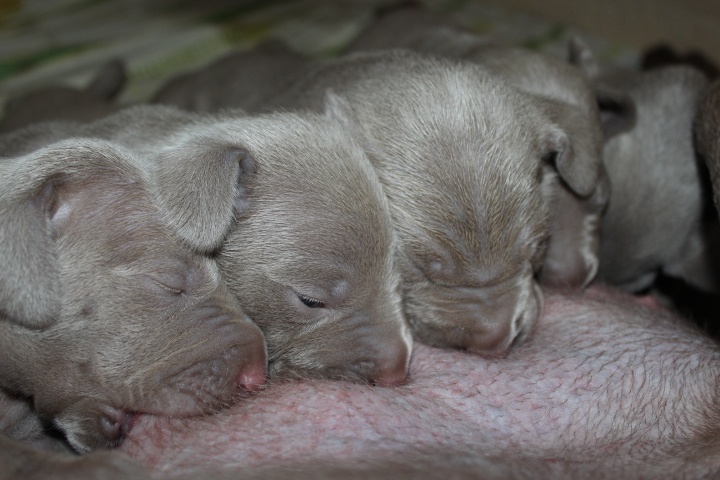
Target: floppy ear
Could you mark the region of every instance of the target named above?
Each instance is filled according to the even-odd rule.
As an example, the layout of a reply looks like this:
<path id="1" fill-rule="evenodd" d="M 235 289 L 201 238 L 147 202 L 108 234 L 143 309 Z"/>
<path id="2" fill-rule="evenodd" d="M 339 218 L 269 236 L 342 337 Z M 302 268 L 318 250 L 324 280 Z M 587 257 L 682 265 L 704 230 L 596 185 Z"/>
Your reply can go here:
<path id="1" fill-rule="evenodd" d="M 47 328 L 56 321 L 60 311 L 60 294 L 59 275 L 53 238 L 57 226 L 61 228 L 62 220 L 68 213 L 68 208 L 57 195 L 59 180 L 55 178 L 50 178 L 29 190 L 25 196 L 6 202 L 4 197 L 0 206 L 0 215 L 2 219 L 0 227 L 0 257 L 3 263 L 3 273 L 0 277 L 0 310 L 10 322 L 29 328 L 36 329 Z"/>
<path id="2" fill-rule="evenodd" d="M 113 59 L 104 65 L 95 76 L 86 89 L 87 92 L 97 97 L 107 100 L 111 100 L 119 94 L 126 82 L 127 76 L 124 63 L 119 59 Z"/>
<path id="3" fill-rule="evenodd" d="M 119 179 L 122 185 L 127 184 L 125 175 L 134 169 L 129 163 L 123 164 L 124 156 L 107 142 L 81 139 L 69 139 L 20 157 L 4 159 L 0 165 L 0 257 L 4 270 L 0 278 L 0 311 L 11 322 L 30 328 L 41 329 L 52 325 L 59 317 L 62 291 L 57 245 L 64 237 L 78 207 L 87 212 L 96 212 L 98 204 L 97 195 L 107 195 L 107 189 L 98 186 L 105 179 Z"/>
<path id="4" fill-rule="evenodd" d="M 571 138 L 565 130 L 557 125 L 550 123 L 546 125 L 546 129 L 540 140 L 543 160 L 553 164 L 559 175 L 568 187 L 579 196 L 586 197 L 592 193 L 597 183 L 598 167 L 597 155 L 587 157 L 581 149 L 585 145 L 580 145 L 581 139 L 577 137 Z M 572 142 L 578 143 L 577 148 Z"/>
<path id="5" fill-rule="evenodd" d="M 255 170 L 255 159 L 244 146 L 226 143 L 210 138 L 197 136 L 163 153 L 156 158 L 154 186 L 160 209 L 165 220 L 181 240 L 200 252 L 210 252 L 221 244 L 237 216 L 245 214 L 250 206 L 249 194 Z"/>

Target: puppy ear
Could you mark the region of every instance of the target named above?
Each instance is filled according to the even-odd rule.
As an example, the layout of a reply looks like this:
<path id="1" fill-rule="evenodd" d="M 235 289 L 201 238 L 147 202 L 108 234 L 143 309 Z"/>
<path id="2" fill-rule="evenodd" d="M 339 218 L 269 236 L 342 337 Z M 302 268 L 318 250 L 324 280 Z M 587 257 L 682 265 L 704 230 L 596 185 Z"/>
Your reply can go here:
<path id="1" fill-rule="evenodd" d="M 107 181 L 124 186 L 128 184 L 127 175 L 134 171 L 131 163 L 123 163 L 126 157 L 107 142 L 78 139 L 70 139 L 20 157 L 5 159 L 2 164 L 3 174 L 0 179 L 0 255 L 5 271 L 0 277 L 0 312 L 12 322 L 30 328 L 41 329 L 52 325 L 59 315 L 62 291 L 61 272 L 58 256 L 60 242 L 68 243 L 67 234 L 72 225 L 93 223 L 93 218 L 77 222 L 75 213 L 80 207 L 85 215 L 102 215 L 99 198 L 108 198 Z M 113 197 L 118 199 L 127 194 L 124 190 Z"/>
<path id="2" fill-rule="evenodd" d="M 601 135 L 595 122 L 590 121 L 586 114 L 566 103 L 547 99 L 540 101 L 540 105 L 549 120 L 544 123 L 545 132 L 541 136 L 541 152 L 544 160 L 552 164 L 566 185 L 576 194 L 581 197 L 588 197 L 594 190 L 598 181 L 598 173 L 602 165 L 601 151 Z"/>
<path id="3" fill-rule="evenodd" d="M 554 165 L 559 175 L 568 187 L 579 196 L 584 197 L 592 193 L 597 183 L 598 175 L 598 156 L 579 155 L 580 151 L 575 146 L 566 132 L 557 125 L 549 124 L 545 133 L 541 140 L 542 156 L 543 160 Z M 577 143 L 582 140 L 574 138 Z"/>
<path id="4" fill-rule="evenodd" d="M 31 190 L 28 196 L 13 205 L 8 204 L 2 205 L 3 224 L 0 228 L 0 256 L 3 260 L 5 270 L 0 279 L 0 309 L 9 321 L 27 328 L 36 329 L 46 328 L 55 323 L 60 311 L 60 285 L 54 238 L 63 227 L 71 210 L 57 194 L 60 183 L 59 178 L 50 178 Z"/>
<path id="5" fill-rule="evenodd" d="M 0 257 L 3 261 L 3 273 L 0 277 L 0 311 L 5 318 L 11 322 L 29 328 L 38 329 L 47 328 L 55 322 L 60 312 L 58 271 L 55 254 L 51 222 L 49 212 L 58 204 L 54 200 L 54 180 L 48 180 L 33 190 L 30 195 L 13 204 L 3 201 L 4 205 L 0 206 L 0 215 L 2 219 L 0 227 Z"/>
<path id="6" fill-rule="evenodd" d="M 600 70 L 599 65 L 592 51 L 581 38 L 577 36 L 570 37 L 568 44 L 568 54 L 567 59 L 568 63 L 577 67 L 591 80 L 595 79 L 598 75 Z"/>
<path id="7" fill-rule="evenodd" d="M 86 89 L 87 92 L 92 94 L 97 97 L 107 100 L 112 100 L 118 95 L 126 83 L 127 77 L 125 66 L 122 60 L 118 59 L 113 59 L 104 65 L 95 76 Z"/>
<path id="8" fill-rule="evenodd" d="M 157 160 L 154 186 L 161 211 L 167 223 L 179 237 L 191 247 L 201 252 L 210 252 L 220 245 L 237 216 L 245 215 L 251 204 L 249 199 L 252 181 L 255 171 L 255 159 L 244 146 L 220 142 L 211 138 L 197 137 L 161 154 Z"/>

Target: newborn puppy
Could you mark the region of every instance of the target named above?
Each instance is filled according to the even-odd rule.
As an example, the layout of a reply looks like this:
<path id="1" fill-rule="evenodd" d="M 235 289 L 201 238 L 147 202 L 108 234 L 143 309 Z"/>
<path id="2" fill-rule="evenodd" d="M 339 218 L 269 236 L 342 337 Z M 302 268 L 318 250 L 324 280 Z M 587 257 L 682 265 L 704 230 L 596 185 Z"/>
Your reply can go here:
<path id="1" fill-rule="evenodd" d="M 472 62 L 477 64 L 523 91 L 535 96 L 537 103 L 568 137 L 573 154 L 572 166 L 556 161 L 555 166 L 560 178 L 548 193 L 551 217 L 550 238 L 540 278 L 545 285 L 581 288 L 587 285 L 597 273 L 600 217 L 609 197 L 609 186 L 602 162 L 603 135 L 609 136 L 626 127 L 633 115 L 625 97 L 609 89 L 598 89 L 593 84 L 586 69 L 593 59 L 590 50 L 576 38 L 570 43 L 569 62 L 525 49 L 501 45 L 417 5 L 408 5 L 378 13 L 378 18 L 349 45 L 348 51 L 377 50 L 392 48 L 407 48 L 420 52 Z M 604 114 L 601 120 L 598 104 L 602 104 Z"/>
<path id="2" fill-rule="evenodd" d="M 0 148 L 15 150 L 68 135 L 107 138 L 136 150 L 150 163 L 159 204 L 169 215 L 168 222 L 182 239 L 215 256 L 224 279 L 245 310 L 266 335 L 271 376 L 315 376 L 394 385 L 405 381 L 413 342 L 403 316 L 394 254 L 396 242 L 387 203 L 378 178 L 361 148 L 337 125 L 319 114 L 279 114 L 251 117 L 232 114 L 201 116 L 162 106 L 144 106 L 128 109 L 89 125 L 57 124 L 37 125 L 0 140 Z M 215 171 L 227 165 L 235 165 L 235 171 Z M 198 204 L 197 211 L 187 207 L 187 203 Z M 225 215 L 214 219 L 212 212 Z"/>
<path id="3" fill-rule="evenodd" d="M 260 85 L 275 81 L 296 68 L 301 68 L 307 60 L 304 56 L 290 49 L 281 41 L 271 39 L 261 43 L 249 51 L 232 52 L 195 71 L 175 76 L 165 83 L 152 97 L 151 103 L 171 104 L 192 112 L 216 112 L 228 107 L 227 98 L 243 97 L 252 98 L 254 91 L 247 86 Z M 229 82 L 228 79 L 235 78 L 238 64 L 242 65 L 249 62 L 253 65 L 253 69 L 244 71 L 243 78 L 238 81 Z M 220 84 L 225 88 L 223 96 L 206 86 Z"/>
<path id="4" fill-rule="evenodd" d="M 650 287 L 660 272 L 683 280 L 696 287 L 709 292 L 718 292 L 720 265 L 715 257 L 718 219 L 713 215 L 709 224 L 704 211 L 702 164 L 696 159 L 693 141 L 693 121 L 707 81 L 700 72 L 690 67 L 674 66 L 642 72 L 621 72 L 604 76 L 601 81 L 626 91 L 633 99 L 637 108 L 637 121 L 633 128 L 607 141 L 604 150 L 604 158 L 612 187 L 610 202 L 602 223 L 599 278 L 624 290 L 634 292 Z"/>
<path id="5" fill-rule="evenodd" d="M 124 86 L 127 78 L 124 63 L 116 59 L 105 64 L 85 88 L 81 89 L 59 86 L 49 87 L 28 93 L 19 97 L 10 99 L 5 103 L 3 117 L 0 121 L 0 133 L 11 131 L 37 122 L 64 119 L 84 122 L 98 119 L 116 111 L 117 107 L 114 101 Z"/>
<path id="6" fill-rule="evenodd" d="M 0 280 L 0 388 L 31 401 L 37 414 L 61 430 L 74 450 L 81 452 L 118 445 L 133 425 L 137 413 L 150 412 L 174 417 L 210 413 L 233 402 L 240 386 L 255 391 L 265 382 L 266 348 L 260 329 L 250 321 L 221 279 L 216 263 L 180 241 L 165 222 L 150 188 L 148 174 L 133 153 L 103 140 L 71 139 L 19 156 L 0 161 L 0 254 L 5 270 Z M 239 169 L 229 162 L 228 173 Z M 233 176 L 222 179 L 233 183 Z"/>
<path id="7" fill-rule="evenodd" d="M 512 88 L 474 65 L 418 55 L 407 51 L 361 53 L 322 62 L 308 61 L 302 69 L 294 65 L 280 78 L 255 85 L 247 84 L 244 72 L 253 72 L 257 52 L 236 57 L 236 73 L 225 82 L 243 82 L 247 96 L 222 97 L 226 105 L 256 110 L 276 108 L 325 108 L 361 142 L 376 168 L 388 198 L 401 246 L 398 257 L 403 274 L 405 310 L 417 339 L 434 345 L 461 348 L 477 353 L 501 354 L 530 331 L 542 306 L 541 292 L 533 276 L 541 266 L 548 230 L 548 207 L 544 191 L 552 182 L 547 159 L 553 158 L 591 191 L 592 181 L 585 182 L 582 164 L 577 170 L 567 136 L 529 96 Z M 224 83 L 204 85 L 200 76 L 180 97 L 183 102 L 194 93 L 205 96 L 225 92 Z"/>

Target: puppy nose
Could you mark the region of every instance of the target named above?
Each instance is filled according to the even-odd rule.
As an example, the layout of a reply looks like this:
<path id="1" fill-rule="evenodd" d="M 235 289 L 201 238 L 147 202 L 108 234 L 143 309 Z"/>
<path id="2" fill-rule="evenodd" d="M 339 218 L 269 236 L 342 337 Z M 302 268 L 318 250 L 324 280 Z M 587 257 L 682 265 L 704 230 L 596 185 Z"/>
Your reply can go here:
<path id="1" fill-rule="evenodd" d="M 256 392 L 262 390 L 266 384 L 266 370 L 265 366 L 260 367 L 255 365 L 250 365 L 241 371 L 238 376 L 237 385 L 243 389 L 252 392 Z"/>
<path id="2" fill-rule="evenodd" d="M 513 322 L 507 319 L 495 318 L 488 322 L 486 318 L 483 323 L 483 328 L 478 332 L 474 332 L 468 340 L 466 350 L 472 353 L 482 355 L 502 355 L 506 354 L 514 338 L 511 326 Z"/>
<path id="3" fill-rule="evenodd" d="M 253 330 L 246 344 L 243 359 L 243 363 L 240 367 L 237 379 L 237 385 L 242 389 L 251 392 L 256 392 L 263 389 L 266 384 L 267 376 L 267 354 L 265 340 L 258 328 L 257 331 Z"/>
<path id="4" fill-rule="evenodd" d="M 113 444 L 119 444 L 127 435 L 132 429 L 138 418 L 137 414 L 128 413 L 121 410 L 106 406 L 103 409 L 103 414 L 100 418 L 100 425 L 102 434 L 107 440 Z"/>
<path id="5" fill-rule="evenodd" d="M 377 347 L 379 349 L 377 366 L 371 380 L 375 385 L 388 387 L 401 385 L 407 381 L 409 370 L 409 363 L 411 354 L 411 350 L 406 342 L 401 338 L 394 341 L 385 342 Z"/>

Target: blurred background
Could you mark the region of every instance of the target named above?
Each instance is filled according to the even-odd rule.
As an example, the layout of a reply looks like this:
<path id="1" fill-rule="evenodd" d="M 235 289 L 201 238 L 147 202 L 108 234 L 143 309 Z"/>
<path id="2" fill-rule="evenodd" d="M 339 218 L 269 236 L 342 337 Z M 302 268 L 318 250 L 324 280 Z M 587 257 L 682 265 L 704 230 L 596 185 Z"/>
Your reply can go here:
<path id="1" fill-rule="evenodd" d="M 0 0 L 0 110 L 6 98 L 48 84 L 84 85 L 105 61 L 120 57 L 126 64 L 129 80 L 120 98 L 121 103 L 143 102 L 167 78 L 177 72 L 197 67 L 232 49 L 247 48 L 268 37 L 281 38 L 299 51 L 316 56 L 327 56 L 337 52 L 370 22 L 375 9 L 399 3 L 389 0 Z M 427 6 L 479 32 L 506 42 L 563 56 L 569 36 L 575 34 L 583 37 L 601 62 L 609 65 L 636 66 L 641 62 L 644 51 L 661 43 L 666 44 L 682 56 L 695 51 L 720 64 L 720 0 L 542 0 L 423 0 Z"/>

